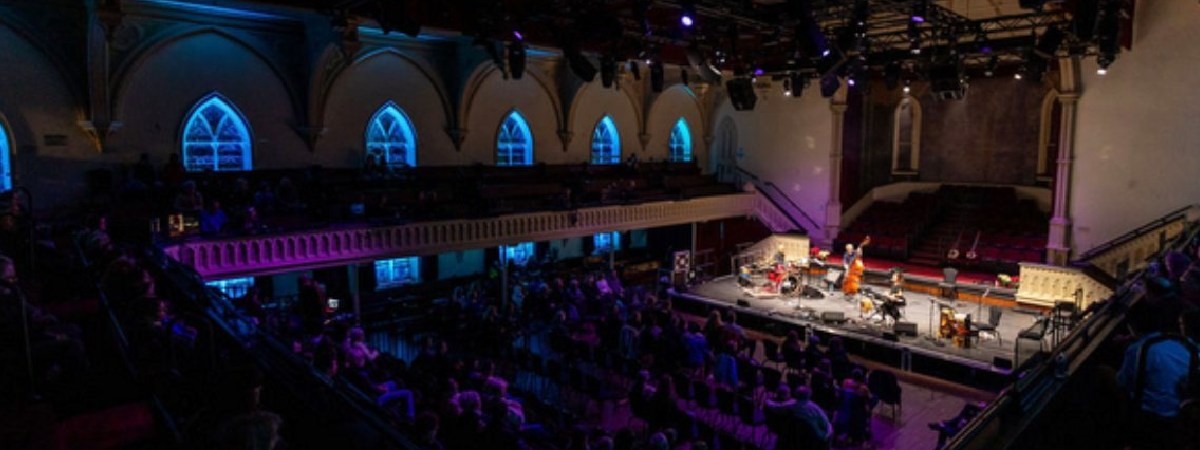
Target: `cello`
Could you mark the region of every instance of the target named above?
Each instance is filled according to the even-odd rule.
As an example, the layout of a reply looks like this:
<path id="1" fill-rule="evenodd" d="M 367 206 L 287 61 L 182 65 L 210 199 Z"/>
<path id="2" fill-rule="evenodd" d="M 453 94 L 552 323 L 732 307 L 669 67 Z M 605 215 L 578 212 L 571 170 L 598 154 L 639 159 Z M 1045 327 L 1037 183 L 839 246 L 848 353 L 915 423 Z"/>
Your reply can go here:
<path id="1" fill-rule="evenodd" d="M 842 289 L 844 294 L 848 296 L 854 295 L 858 292 L 861 281 L 865 271 L 862 255 L 864 247 L 871 242 L 869 235 L 859 244 L 857 248 L 847 252 L 848 259 L 852 258 L 852 261 L 846 261 L 847 266 L 846 271 L 846 277 L 843 283 Z"/>

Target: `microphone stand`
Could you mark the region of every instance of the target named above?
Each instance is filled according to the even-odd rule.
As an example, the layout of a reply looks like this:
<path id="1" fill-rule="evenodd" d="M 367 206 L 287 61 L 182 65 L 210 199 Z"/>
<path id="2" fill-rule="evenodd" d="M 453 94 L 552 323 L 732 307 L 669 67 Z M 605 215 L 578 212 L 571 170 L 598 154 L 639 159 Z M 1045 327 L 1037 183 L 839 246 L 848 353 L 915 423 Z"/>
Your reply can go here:
<path id="1" fill-rule="evenodd" d="M 36 382 L 32 360 L 31 342 L 28 305 L 24 293 L 17 284 L 3 281 L 0 286 L 9 288 L 20 304 L 21 308 L 22 335 L 26 362 L 27 375 L 29 384 L 29 397 L 36 400 L 41 397 L 37 393 Z"/>

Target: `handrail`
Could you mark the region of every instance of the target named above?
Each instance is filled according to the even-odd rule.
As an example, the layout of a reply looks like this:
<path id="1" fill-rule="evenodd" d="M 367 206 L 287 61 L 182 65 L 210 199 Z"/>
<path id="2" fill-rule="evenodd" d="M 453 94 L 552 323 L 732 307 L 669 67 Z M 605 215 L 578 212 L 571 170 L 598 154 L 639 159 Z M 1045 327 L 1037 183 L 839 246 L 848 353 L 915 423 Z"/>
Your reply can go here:
<path id="1" fill-rule="evenodd" d="M 138 383 L 144 381 L 136 366 L 129 355 L 129 340 L 106 294 L 91 271 L 90 262 L 79 245 L 79 241 L 75 238 L 74 247 L 76 254 L 83 266 L 84 270 L 88 272 L 89 284 L 96 292 L 98 301 L 111 328 L 114 341 L 121 364 L 129 376 Z M 175 421 L 157 394 L 150 391 L 148 400 L 155 414 L 168 433 L 172 443 L 179 445 L 184 442 Z"/>
<path id="2" fill-rule="evenodd" d="M 1142 298 L 1141 290 L 1135 289 L 1147 275 L 1143 272 L 1129 278 L 1108 301 L 1082 320 L 1052 352 L 1048 358 L 1018 378 L 1014 384 L 1002 391 L 998 397 L 943 448 L 957 450 L 981 448 L 1008 448 L 1032 425 L 1066 385 L 1067 381 L 1124 321 L 1126 312 Z M 1174 242 L 1162 249 L 1159 254 L 1182 247 L 1200 234 L 1200 226 L 1195 226 L 1179 235 Z M 987 442 L 974 442 L 984 438 Z"/>
<path id="3" fill-rule="evenodd" d="M 1151 230 L 1165 225 L 1182 217 L 1186 217 L 1186 211 L 1194 206 L 1188 205 L 1172 211 L 1137 228 L 1124 234 L 1092 248 L 1078 256 L 1075 260 L 1077 262 L 1085 262 L 1094 258 L 1110 250 L 1135 239 L 1143 235 Z"/>
<path id="4" fill-rule="evenodd" d="M 299 360 L 280 342 L 237 310 L 228 297 L 216 290 L 205 286 L 197 273 L 181 263 L 167 258 L 167 266 L 162 269 L 170 275 L 181 291 L 190 293 L 206 301 L 206 306 L 203 311 L 216 327 L 236 342 L 242 342 L 246 351 L 257 352 L 259 357 L 254 359 L 269 370 L 273 367 L 266 360 L 277 360 L 298 368 L 301 372 L 285 370 L 289 375 L 297 375 L 319 383 L 328 388 L 342 405 L 354 411 L 374 429 L 386 437 L 389 442 L 401 448 L 417 448 L 417 446 L 395 427 L 380 418 L 379 413 L 370 411 L 340 390 L 335 382 L 319 372 L 310 365 Z M 230 321 L 236 322 L 245 333 L 241 333 L 230 326 Z M 156 257 L 165 257 L 161 249 L 153 248 Z M 257 342 L 263 345 L 252 345 L 251 342 Z"/>
<path id="5" fill-rule="evenodd" d="M 813 219 L 780 188 L 774 183 L 770 181 L 765 181 L 755 174 L 741 167 L 734 165 L 733 168 L 738 172 L 746 175 L 754 182 L 756 186 L 761 186 L 769 188 L 775 192 L 781 197 L 812 226 L 811 230 L 816 231 L 821 229 L 820 225 Z M 774 197 L 768 193 L 764 192 L 764 196 L 778 208 L 785 211 Z M 790 214 L 787 214 L 790 220 L 799 228 L 804 229 L 805 227 Z"/>

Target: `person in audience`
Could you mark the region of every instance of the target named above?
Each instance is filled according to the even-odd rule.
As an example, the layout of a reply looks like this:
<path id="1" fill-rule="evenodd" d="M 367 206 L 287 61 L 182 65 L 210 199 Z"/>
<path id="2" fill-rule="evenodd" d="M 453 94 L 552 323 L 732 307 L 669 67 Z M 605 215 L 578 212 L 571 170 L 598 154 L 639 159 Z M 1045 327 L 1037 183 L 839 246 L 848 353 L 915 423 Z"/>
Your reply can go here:
<path id="1" fill-rule="evenodd" d="M 299 191 L 293 183 L 290 178 L 285 176 L 280 179 L 275 192 L 275 199 L 280 209 L 289 212 L 294 212 L 301 209 L 302 205 Z"/>
<path id="2" fill-rule="evenodd" d="M 176 196 L 174 202 L 174 210 L 178 212 L 187 213 L 199 213 L 202 209 L 204 205 L 203 195 L 199 191 L 195 182 L 191 180 L 183 182 L 180 187 L 180 191 Z"/>
<path id="3" fill-rule="evenodd" d="M 685 367 L 692 370 L 697 374 L 701 373 L 707 363 L 709 350 L 707 341 L 701 331 L 700 325 L 694 322 L 687 323 L 687 332 L 683 334 L 683 342 L 686 352 Z"/>
<path id="4" fill-rule="evenodd" d="M 154 166 L 150 163 L 150 157 L 148 153 L 143 152 L 139 156 L 138 162 L 132 167 L 132 179 L 139 183 L 145 188 L 151 188 L 155 186 L 157 182 Z"/>
<path id="5" fill-rule="evenodd" d="M 789 331 L 783 342 L 779 346 L 780 355 L 783 360 L 787 362 L 789 366 L 802 367 L 800 363 L 804 358 L 804 347 L 802 341 L 800 340 L 798 331 L 793 329 Z"/>
<path id="6" fill-rule="evenodd" d="M 186 171 L 180 157 L 179 152 L 171 153 L 163 167 L 159 178 L 167 188 L 173 189 L 179 186 L 183 182 L 186 175 Z"/>
<path id="7" fill-rule="evenodd" d="M 951 418 L 938 422 L 930 423 L 929 428 L 938 432 L 938 439 L 935 450 L 939 450 L 943 448 L 948 440 L 954 436 L 982 411 L 985 405 L 981 402 L 967 402 L 957 415 Z"/>
<path id="8" fill-rule="evenodd" d="M 59 323 L 57 318 L 27 301 L 20 289 L 14 262 L 8 257 L 0 256 L 0 343 L 4 349 L 23 349 L 27 344 L 34 367 L 33 372 L 40 378 L 57 379 L 61 377 L 72 377 L 81 375 L 87 368 L 87 360 L 80 329 L 73 324 Z"/>
<path id="9" fill-rule="evenodd" d="M 837 439 L 847 445 L 857 445 L 866 441 L 869 437 L 869 428 L 870 408 L 868 402 L 870 395 L 863 371 L 859 369 L 854 369 L 849 378 L 844 379 L 840 399 L 840 405 L 834 416 L 834 426 L 837 433 Z"/>
<path id="10" fill-rule="evenodd" d="M 350 329 L 342 350 L 345 355 L 347 368 L 361 368 L 366 367 L 368 363 L 374 362 L 379 355 L 379 352 L 369 347 L 365 341 L 365 331 L 360 327 L 354 327 Z"/>
<path id="11" fill-rule="evenodd" d="M 1182 340 L 1187 338 L 1178 335 L 1179 313 L 1182 304 L 1173 291 L 1171 283 L 1163 277 L 1152 277 L 1147 283 L 1147 297 L 1133 306 L 1128 314 L 1129 324 L 1137 339 L 1128 346 L 1117 375 L 1118 383 L 1133 401 L 1133 419 L 1128 443 L 1136 449 L 1178 448 L 1179 425 L 1177 420 L 1182 400 L 1180 386 L 1184 386 L 1188 376 L 1190 359 L 1198 356 L 1190 353 Z"/>
<path id="12" fill-rule="evenodd" d="M 444 447 L 438 437 L 438 433 L 440 422 L 439 416 L 431 412 L 427 411 L 420 414 L 415 418 L 414 431 L 416 435 L 415 443 L 423 450 L 443 450 Z"/>
<path id="13" fill-rule="evenodd" d="M 221 209 L 221 205 L 220 201 L 213 199 L 208 202 L 208 206 L 199 213 L 200 233 L 209 235 L 218 234 L 224 231 L 229 219 L 225 212 Z"/>
<path id="14" fill-rule="evenodd" d="M 267 181 L 261 181 L 257 189 L 254 194 L 254 205 L 259 213 L 268 213 L 274 210 L 276 203 L 276 196 L 270 185 Z"/>
<path id="15" fill-rule="evenodd" d="M 781 437 L 782 443 L 777 443 L 776 448 L 783 449 L 803 448 L 807 449 L 822 450 L 830 448 L 833 434 L 833 428 L 823 408 L 810 400 L 810 392 L 808 388 L 801 386 L 794 393 L 795 401 L 789 409 L 792 423 Z"/>

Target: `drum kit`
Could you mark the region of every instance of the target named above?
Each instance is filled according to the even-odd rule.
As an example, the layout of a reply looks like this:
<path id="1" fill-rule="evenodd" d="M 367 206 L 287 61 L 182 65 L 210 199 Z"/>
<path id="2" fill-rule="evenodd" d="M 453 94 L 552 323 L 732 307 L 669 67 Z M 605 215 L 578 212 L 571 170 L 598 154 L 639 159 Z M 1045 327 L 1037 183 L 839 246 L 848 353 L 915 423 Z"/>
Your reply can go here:
<path id="1" fill-rule="evenodd" d="M 809 274 L 818 266 L 806 260 L 802 260 L 779 264 L 747 264 L 740 267 L 738 282 L 746 294 L 756 296 L 801 296 L 805 291 L 804 287 L 808 284 Z"/>
<path id="2" fill-rule="evenodd" d="M 889 318 L 894 323 L 903 318 L 903 308 L 907 303 L 902 295 L 890 295 L 878 293 L 870 289 L 861 289 L 859 304 L 860 314 L 860 318 L 870 321 L 881 322 L 886 322 Z"/>

